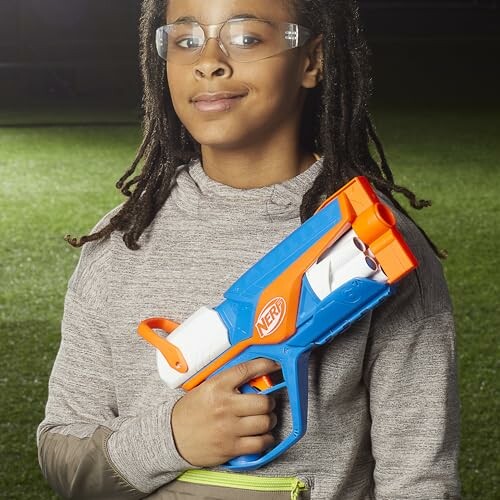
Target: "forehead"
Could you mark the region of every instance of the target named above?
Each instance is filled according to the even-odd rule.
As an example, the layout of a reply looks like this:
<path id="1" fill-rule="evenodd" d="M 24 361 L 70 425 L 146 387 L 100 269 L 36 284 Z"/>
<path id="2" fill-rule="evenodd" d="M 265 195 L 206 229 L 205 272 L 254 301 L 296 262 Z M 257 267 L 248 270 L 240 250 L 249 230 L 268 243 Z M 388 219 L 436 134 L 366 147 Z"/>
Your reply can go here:
<path id="1" fill-rule="evenodd" d="M 203 24 L 217 24 L 238 15 L 245 14 L 249 14 L 259 18 L 279 21 L 290 22 L 295 21 L 292 5 L 292 0 L 168 0 L 167 10 L 166 14 L 168 23 L 171 23 L 182 17 L 191 17 Z"/>

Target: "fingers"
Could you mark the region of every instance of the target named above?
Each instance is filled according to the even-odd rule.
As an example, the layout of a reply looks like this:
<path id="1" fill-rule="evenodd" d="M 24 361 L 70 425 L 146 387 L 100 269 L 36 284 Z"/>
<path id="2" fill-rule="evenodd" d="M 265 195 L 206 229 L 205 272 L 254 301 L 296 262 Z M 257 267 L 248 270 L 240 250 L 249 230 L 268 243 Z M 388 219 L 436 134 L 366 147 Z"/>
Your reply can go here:
<path id="1" fill-rule="evenodd" d="M 239 436 L 242 437 L 258 436 L 270 433 L 274 429 L 277 424 L 277 416 L 273 413 L 264 415 L 243 417 L 239 419 L 238 426 Z"/>
<path id="2" fill-rule="evenodd" d="M 232 402 L 234 414 L 239 417 L 256 416 L 269 414 L 276 408 L 276 401 L 272 396 L 252 394 L 244 394 L 242 395 L 238 394 L 237 397 L 232 398 Z"/>
<path id="3" fill-rule="evenodd" d="M 257 436 L 243 437 L 238 440 L 236 445 L 238 450 L 236 456 L 246 455 L 251 454 L 261 453 L 265 451 L 273 446 L 275 442 L 275 438 L 270 434 L 265 434 Z"/>
<path id="4" fill-rule="evenodd" d="M 256 378 L 279 370 L 280 369 L 280 365 L 271 360 L 263 358 L 259 358 L 236 365 L 226 370 L 218 375 L 219 379 L 219 383 L 223 384 L 232 390 L 236 390 L 241 386 Z"/>

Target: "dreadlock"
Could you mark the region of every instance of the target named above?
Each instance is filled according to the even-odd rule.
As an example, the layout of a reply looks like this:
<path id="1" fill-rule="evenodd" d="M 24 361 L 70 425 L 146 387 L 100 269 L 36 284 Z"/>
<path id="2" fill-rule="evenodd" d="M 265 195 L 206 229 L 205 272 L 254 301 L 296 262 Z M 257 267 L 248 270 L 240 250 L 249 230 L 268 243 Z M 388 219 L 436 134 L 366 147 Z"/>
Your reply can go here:
<path id="1" fill-rule="evenodd" d="M 323 35 L 323 78 L 316 88 L 308 90 L 301 125 L 301 145 L 305 150 L 317 152 L 323 156 L 323 168 L 310 189 L 303 197 L 300 213 L 302 222 L 312 216 L 321 202 L 358 174 L 366 176 L 376 188 L 386 195 L 401 212 L 410 217 L 392 193 L 399 193 L 405 196 L 413 208 L 420 209 L 430 205 L 430 201 L 418 200 L 412 191 L 396 184 L 368 110 L 368 101 L 372 91 L 371 69 L 368 62 L 369 50 L 360 28 L 359 9 L 356 0 L 288 0 L 300 23 Z M 88 242 L 107 237 L 115 231 L 123 231 L 123 240 L 130 250 L 139 249 L 138 240 L 170 195 L 177 168 L 193 159 L 201 159 L 201 148 L 177 117 L 166 80 L 164 62 L 156 55 L 155 30 L 164 23 L 168 0 L 143 0 L 140 21 L 140 65 L 144 88 L 142 103 L 143 113 L 143 139 L 132 165 L 117 182 L 116 187 L 128 198 L 119 211 L 101 230 L 78 239 L 67 236 L 66 240 L 73 246 L 78 247 Z M 438 250 L 423 230 L 419 228 L 436 254 L 443 259 L 446 254 Z M 374 159 L 370 151 L 370 144 L 376 148 L 379 162 Z M 139 174 L 134 175 L 141 160 L 144 164 Z"/>

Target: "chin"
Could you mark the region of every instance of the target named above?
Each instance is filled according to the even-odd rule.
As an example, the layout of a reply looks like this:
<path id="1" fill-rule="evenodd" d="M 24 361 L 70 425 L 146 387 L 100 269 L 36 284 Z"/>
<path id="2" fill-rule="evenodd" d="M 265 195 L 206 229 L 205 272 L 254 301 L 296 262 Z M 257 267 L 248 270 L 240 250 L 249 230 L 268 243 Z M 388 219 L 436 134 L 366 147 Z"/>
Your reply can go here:
<path id="1" fill-rule="evenodd" d="M 244 146 L 243 141 L 233 141 L 225 140 L 220 137 L 215 138 L 204 138 L 196 141 L 202 146 L 220 150 L 231 150 L 241 148 Z"/>
<path id="2" fill-rule="evenodd" d="M 235 147 L 241 146 L 246 142 L 248 142 L 248 130 L 241 130 L 241 134 L 233 128 L 228 130 L 225 127 L 221 127 L 220 124 L 207 124 L 203 127 L 195 127 L 195 130 L 189 130 L 192 136 L 200 145 L 214 147 L 222 149 L 231 149 Z"/>

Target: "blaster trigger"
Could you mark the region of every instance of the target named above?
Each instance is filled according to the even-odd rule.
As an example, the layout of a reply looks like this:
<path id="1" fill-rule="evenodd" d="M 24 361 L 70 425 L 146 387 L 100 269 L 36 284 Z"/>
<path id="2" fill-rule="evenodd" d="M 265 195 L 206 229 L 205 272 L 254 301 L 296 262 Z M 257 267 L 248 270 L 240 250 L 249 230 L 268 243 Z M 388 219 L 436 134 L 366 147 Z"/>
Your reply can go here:
<path id="1" fill-rule="evenodd" d="M 273 387 L 273 383 L 269 375 L 265 375 L 252 380 L 247 384 L 254 388 L 262 392 Z"/>

